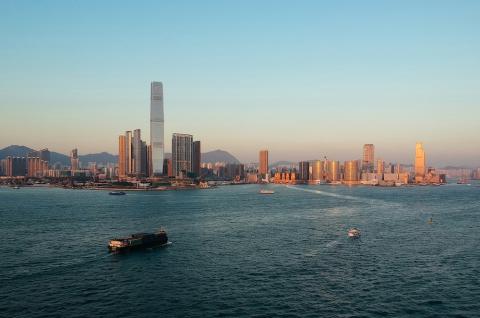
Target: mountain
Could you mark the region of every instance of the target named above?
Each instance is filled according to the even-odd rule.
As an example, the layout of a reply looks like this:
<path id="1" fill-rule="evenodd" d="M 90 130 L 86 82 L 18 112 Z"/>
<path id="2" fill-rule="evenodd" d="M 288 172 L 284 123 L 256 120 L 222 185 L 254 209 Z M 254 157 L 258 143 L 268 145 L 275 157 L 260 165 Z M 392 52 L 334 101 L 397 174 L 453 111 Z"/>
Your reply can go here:
<path id="1" fill-rule="evenodd" d="M 97 164 L 116 163 L 118 160 L 118 156 L 106 152 L 97 153 L 84 155 L 79 155 L 79 159 L 83 166 L 85 166 L 90 162 L 96 162 Z M 226 151 L 219 150 L 202 153 L 201 162 L 211 162 L 240 163 L 240 161 L 232 155 Z M 0 159 L 4 159 L 8 156 L 26 157 L 28 153 L 35 151 L 34 149 L 24 146 L 12 145 L 0 150 Z M 50 154 L 50 164 L 59 163 L 64 166 L 70 166 L 70 159 L 67 155 L 51 151 Z M 165 153 L 165 158 L 171 158 L 171 153 Z"/>
<path id="2" fill-rule="evenodd" d="M 1 149 L 0 150 L 0 159 L 4 159 L 8 156 L 17 157 L 23 157 L 27 156 L 27 154 L 34 151 L 34 150 L 25 146 L 13 145 L 12 145 Z"/>
<path id="3" fill-rule="evenodd" d="M 221 150 L 217 149 L 219 150 L 210 151 L 205 153 L 202 153 L 201 161 L 204 162 L 210 162 L 214 163 L 215 162 L 236 163 L 237 164 L 241 162 L 235 157 L 228 152 L 226 151 Z"/>
<path id="4" fill-rule="evenodd" d="M 118 162 L 118 156 L 110 154 L 105 152 L 100 153 L 91 154 L 83 155 L 79 155 L 79 159 L 82 164 L 86 165 L 90 162 L 95 162 L 101 164 L 105 164 L 111 162 Z M 29 153 L 35 151 L 34 149 L 24 146 L 12 145 L 7 147 L 0 150 L 0 159 L 4 159 L 8 156 L 14 156 L 25 157 Z M 67 155 L 56 152 L 50 151 L 50 164 L 59 163 L 64 166 L 70 166 L 70 159 Z"/>

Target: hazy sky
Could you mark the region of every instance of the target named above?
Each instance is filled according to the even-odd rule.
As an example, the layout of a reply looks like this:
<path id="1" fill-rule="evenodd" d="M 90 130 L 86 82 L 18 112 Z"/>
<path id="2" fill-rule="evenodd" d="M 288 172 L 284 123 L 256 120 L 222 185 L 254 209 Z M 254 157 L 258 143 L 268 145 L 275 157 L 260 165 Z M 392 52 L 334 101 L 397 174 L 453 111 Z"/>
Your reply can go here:
<path id="1" fill-rule="evenodd" d="M 102 151 L 117 152 L 117 136 L 124 131 L 140 128 L 145 137 L 149 136 L 149 83 L 154 80 L 164 82 L 167 152 L 173 132 L 189 133 L 202 142 L 203 150 L 226 149 L 243 161 L 257 161 L 259 148 L 269 148 L 271 160 L 295 160 L 327 157 L 340 160 L 360 158 L 364 142 L 376 144 L 376 155 L 388 161 L 412 162 L 416 140 L 424 142 L 429 164 L 480 164 L 480 1 L 150 1 L 2 1 L 0 5 L 0 148 L 14 143 L 36 148 L 48 147 L 52 150 L 66 153 L 76 146 L 81 154 Z"/>

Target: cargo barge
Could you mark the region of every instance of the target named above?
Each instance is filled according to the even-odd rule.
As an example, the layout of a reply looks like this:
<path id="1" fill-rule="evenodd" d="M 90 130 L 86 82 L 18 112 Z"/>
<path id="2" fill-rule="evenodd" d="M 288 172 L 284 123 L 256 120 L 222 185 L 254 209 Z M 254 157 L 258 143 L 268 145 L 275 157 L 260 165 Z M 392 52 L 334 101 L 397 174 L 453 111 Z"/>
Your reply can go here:
<path id="1" fill-rule="evenodd" d="M 109 241 L 108 248 L 110 252 L 126 252 L 128 251 L 146 248 L 164 245 L 168 244 L 168 240 L 167 233 L 163 230 L 161 230 L 156 233 L 136 233 L 124 238 L 116 238 Z"/>

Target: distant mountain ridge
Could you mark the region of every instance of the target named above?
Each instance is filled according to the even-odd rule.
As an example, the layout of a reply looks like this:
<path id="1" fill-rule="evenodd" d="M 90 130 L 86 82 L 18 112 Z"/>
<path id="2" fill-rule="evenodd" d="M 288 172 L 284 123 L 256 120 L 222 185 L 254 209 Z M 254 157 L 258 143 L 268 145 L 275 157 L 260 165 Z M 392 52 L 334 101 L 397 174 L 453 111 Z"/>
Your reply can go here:
<path id="1" fill-rule="evenodd" d="M 110 154 L 106 152 L 99 153 L 89 154 L 83 155 L 79 155 L 79 160 L 84 164 L 88 164 L 88 162 L 95 162 L 101 164 L 105 164 L 119 161 L 118 160 L 118 156 Z M 25 157 L 30 153 L 36 151 L 36 150 L 25 146 L 11 145 L 0 150 L 0 159 L 3 159 L 9 156 Z M 50 151 L 50 164 L 60 163 L 61 165 L 68 166 L 70 165 L 70 157 L 61 153 Z"/>
<path id="2" fill-rule="evenodd" d="M 227 151 L 220 150 L 216 150 L 203 153 L 202 154 L 201 162 L 214 162 L 237 163 L 241 162 Z M 114 163 L 118 161 L 118 155 L 115 155 L 105 152 L 90 154 L 83 155 L 79 155 L 79 160 L 85 165 L 90 162 L 94 162 L 101 164 Z M 16 145 L 11 145 L 0 150 L 0 159 L 4 159 L 8 156 L 25 157 L 30 153 L 37 150 L 24 146 Z M 70 160 L 69 156 L 56 152 L 50 150 L 51 157 L 50 164 L 60 163 L 61 165 L 68 166 L 70 165 Z M 171 153 L 165 153 L 165 158 L 171 158 Z"/>

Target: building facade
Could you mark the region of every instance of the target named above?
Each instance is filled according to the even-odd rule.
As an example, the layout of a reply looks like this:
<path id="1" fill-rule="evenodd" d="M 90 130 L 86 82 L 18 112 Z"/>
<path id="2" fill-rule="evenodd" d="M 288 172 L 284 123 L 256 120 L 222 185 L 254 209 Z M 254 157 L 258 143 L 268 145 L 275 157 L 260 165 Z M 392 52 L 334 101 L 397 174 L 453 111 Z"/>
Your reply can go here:
<path id="1" fill-rule="evenodd" d="M 375 148 L 373 144 L 366 144 L 363 146 L 363 150 L 362 171 L 369 172 L 373 172 L 374 170 L 374 154 Z"/>
<path id="2" fill-rule="evenodd" d="M 416 143 L 415 160 L 415 182 L 423 182 L 424 178 L 425 178 L 426 166 L 426 159 L 425 152 L 423 148 L 423 144 L 419 142 Z"/>
<path id="3" fill-rule="evenodd" d="M 268 150 L 260 150 L 259 155 L 259 173 L 262 177 L 266 177 L 268 174 L 268 165 L 269 161 L 268 156 L 269 155 Z"/>
<path id="4" fill-rule="evenodd" d="M 193 135 L 174 133 L 172 139 L 172 158 L 173 174 L 175 177 L 184 178 L 188 176 L 192 171 L 193 156 L 192 152 L 193 148 Z M 163 166 L 163 160 L 162 163 Z"/>
<path id="5" fill-rule="evenodd" d="M 200 173 L 201 155 L 201 145 L 200 141 L 197 141 L 193 142 L 193 155 L 192 170 L 196 177 L 200 177 Z"/>
<path id="6" fill-rule="evenodd" d="M 152 169 L 152 175 L 157 176 L 164 174 L 163 168 L 164 152 L 164 119 L 163 86 L 162 82 L 151 82 L 151 89 L 150 112 L 150 137 L 151 147 Z"/>

